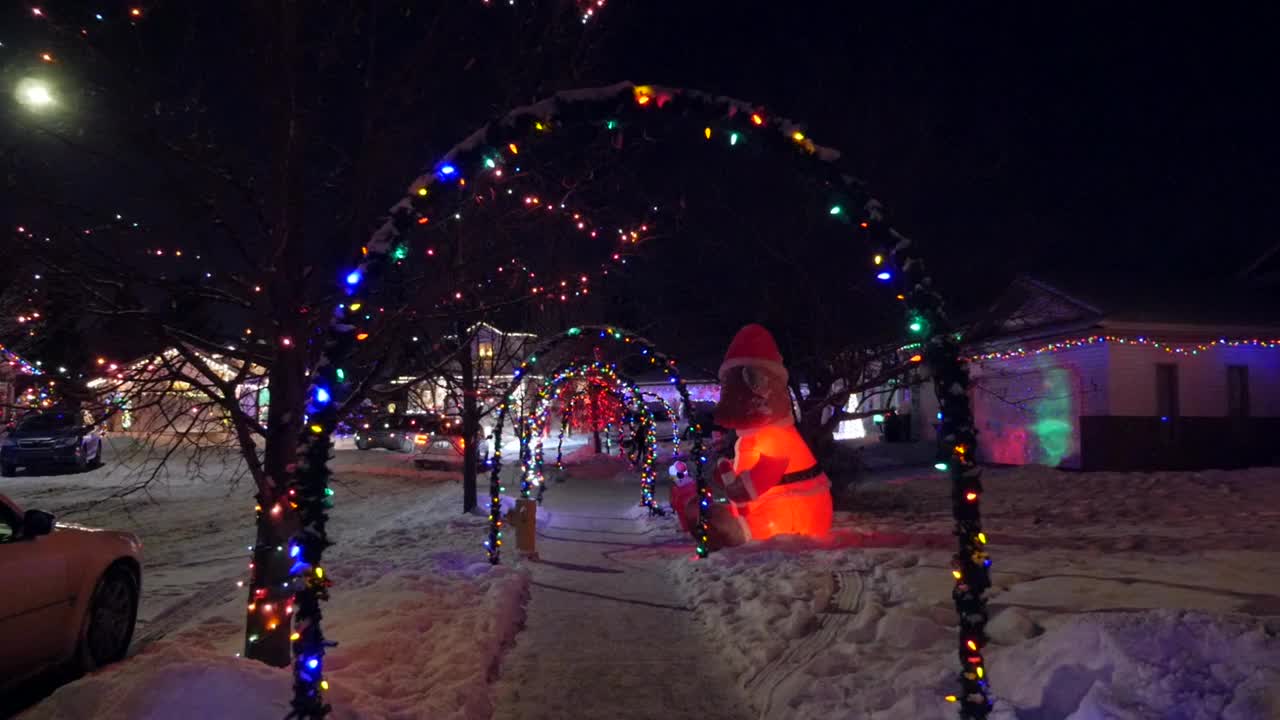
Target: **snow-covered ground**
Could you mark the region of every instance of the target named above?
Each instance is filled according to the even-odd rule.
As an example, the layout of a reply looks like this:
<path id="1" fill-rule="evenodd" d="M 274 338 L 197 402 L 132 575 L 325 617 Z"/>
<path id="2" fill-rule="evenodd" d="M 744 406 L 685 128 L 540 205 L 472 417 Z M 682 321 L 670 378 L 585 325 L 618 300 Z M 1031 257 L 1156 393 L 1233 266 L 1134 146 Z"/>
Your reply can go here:
<path id="1" fill-rule="evenodd" d="M 497 569 L 483 562 L 483 518 L 460 516 L 460 486 L 449 474 L 419 472 L 400 454 L 338 450 L 329 570 L 336 583 L 325 611 L 326 629 L 340 643 L 327 662 L 336 718 L 761 718 L 922 719 L 955 717 L 945 701 L 958 666 L 948 564 L 952 543 L 947 478 L 931 472 L 902 472 L 859 491 L 857 512 L 838 516 L 835 536 L 821 543 L 782 539 L 722 552 L 698 562 L 672 520 L 637 517 L 637 479 L 612 464 L 573 452 L 566 482 L 550 484 L 539 539 L 542 563 L 518 562 L 510 551 Z M 1165 719 L 1275 720 L 1280 717 L 1280 502 L 1280 470 L 1149 474 L 1072 474 L 1038 469 L 989 471 L 983 507 L 995 565 L 989 662 L 999 718 L 1025 720 Z M 0 490 L 29 507 L 49 509 L 75 521 L 135 531 L 145 542 L 144 600 L 132 658 L 64 687 L 22 715 L 23 719 L 282 718 L 289 695 L 289 673 L 235 658 L 243 633 L 244 595 L 238 587 L 252 534 L 252 487 L 228 487 L 229 464 L 206 464 L 202 473 L 175 463 L 147 491 L 96 503 L 138 472 L 110 459 L 106 468 L 83 474 L 6 479 Z"/>
<path id="2" fill-rule="evenodd" d="M 987 472 L 984 510 L 994 563 L 989 671 L 998 700 L 996 717 L 1024 720 L 1183 719 L 1273 720 L 1280 717 L 1280 515 L 1280 470 L 1142 474 L 1079 474 L 1025 468 Z M 952 718 L 956 709 L 941 699 L 956 689 L 955 615 L 951 607 L 949 489 L 946 477 L 921 471 L 859 492 L 860 511 L 839 517 L 836 537 L 823 544 L 782 539 L 719 553 L 706 562 L 671 566 L 682 590 L 706 627 L 718 636 L 742 686 L 763 718 Z"/>
<path id="3" fill-rule="evenodd" d="M 490 567 L 483 557 L 484 519 L 461 515 L 461 487 L 452 474 L 417 471 L 406 456 L 380 451 L 341 451 L 336 452 L 335 509 L 329 532 L 339 542 L 326 555 L 326 566 L 336 585 L 324 611 L 326 628 L 339 643 L 326 664 L 336 718 L 489 718 L 492 712 L 489 687 L 503 649 L 521 624 L 528 576 L 510 567 Z M 25 720 L 115 719 L 278 720 L 286 714 L 291 682 L 289 673 L 235 657 L 243 638 L 245 592 L 234 584 L 244 576 L 252 534 L 252 484 L 247 480 L 228 488 L 229 466 L 205 461 L 199 477 L 180 454 L 145 492 L 97 503 L 117 486 L 137 480 L 138 462 L 126 466 L 108 454 L 106 467 L 89 473 L 7 479 L 1 491 L 28 507 L 40 507 L 81 523 L 134 531 L 143 539 L 145 557 L 143 599 L 132 658 L 65 686 L 21 716 Z"/>

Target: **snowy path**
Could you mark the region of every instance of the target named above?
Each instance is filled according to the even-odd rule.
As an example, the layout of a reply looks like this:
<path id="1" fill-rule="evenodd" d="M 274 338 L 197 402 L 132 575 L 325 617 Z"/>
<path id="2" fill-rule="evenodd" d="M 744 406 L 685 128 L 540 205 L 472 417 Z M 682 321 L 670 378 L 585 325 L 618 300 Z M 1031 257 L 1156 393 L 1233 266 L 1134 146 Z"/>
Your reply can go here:
<path id="1" fill-rule="evenodd" d="M 589 462 L 571 468 L 574 475 L 564 484 L 552 484 L 547 494 L 537 542 L 541 561 L 521 563 L 532 573 L 531 596 L 527 607 L 526 625 L 502 663 L 494 717 L 509 720 L 589 718 L 726 720 L 750 716 L 715 648 L 711 647 L 665 571 L 666 565 L 692 552 L 688 539 L 673 535 L 670 524 L 640 516 L 636 481 L 617 463 Z"/>

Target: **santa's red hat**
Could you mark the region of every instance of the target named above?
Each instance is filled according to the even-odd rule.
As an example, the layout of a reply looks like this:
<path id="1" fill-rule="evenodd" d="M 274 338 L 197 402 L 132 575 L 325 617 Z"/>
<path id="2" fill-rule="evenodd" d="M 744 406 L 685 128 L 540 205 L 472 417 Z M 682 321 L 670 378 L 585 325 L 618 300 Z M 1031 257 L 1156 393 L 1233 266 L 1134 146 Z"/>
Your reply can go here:
<path id="1" fill-rule="evenodd" d="M 748 366 L 764 368 L 780 375 L 785 379 L 788 375 L 782 357 L 775 341 L 770 332 L 760 324 L 750 324 L 740 329 L 731 342 L 719 370 L 721 377 L 727 370 L 737 367 Z"/>

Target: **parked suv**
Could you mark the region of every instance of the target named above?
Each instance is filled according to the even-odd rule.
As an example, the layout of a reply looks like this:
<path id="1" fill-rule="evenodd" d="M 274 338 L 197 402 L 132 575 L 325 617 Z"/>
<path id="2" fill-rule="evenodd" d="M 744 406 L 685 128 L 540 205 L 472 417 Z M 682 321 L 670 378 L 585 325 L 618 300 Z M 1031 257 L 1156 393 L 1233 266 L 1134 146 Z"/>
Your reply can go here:
<path id="1" fill-rule="evenodd" d="M 361 424 L 354 437 L 356 447 L 360 450 L 368 450 L 374 448 L 380 448 L 412 454 L 415 448 L 414 440 L 416 435 L 433 432 L 438 425 L 438 419 L 427 415 L 388 415 L 377 417 Z"/>
<path id="2" fill-rule="evenodd" d="M 19 467 L 28 468 L 59 465 L 73 466 L 81 471 L 101 464 L 102 441 L 93 427 L 82 423 L 79 413 L 72 411 L 50 411 L 27 416 L 6 436 L 0 449 L 0 475 L 11 478 Z"/>

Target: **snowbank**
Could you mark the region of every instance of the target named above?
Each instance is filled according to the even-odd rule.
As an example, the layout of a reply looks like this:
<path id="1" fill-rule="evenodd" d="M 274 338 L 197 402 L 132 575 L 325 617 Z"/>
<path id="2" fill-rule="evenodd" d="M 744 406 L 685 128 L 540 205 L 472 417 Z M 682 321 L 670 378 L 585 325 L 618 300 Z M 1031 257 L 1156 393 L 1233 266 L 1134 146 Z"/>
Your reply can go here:
<path id="1" fill-rule="evenodd" d="M 1256 470 L 1230 473 L 1076 474 L 1026 468 L 989 473 L 986 495 L 995 568 L 988 663 L 997 700 L 996 718 L 1007 720 L 1211 720 L 1276 720 L 1280 711 L 1280 559 L 1271 551 L 1280 540 L 1275 519 L 1280 471 Z M 718 553 L 701 562 L 672 562 L 667 569 L 762 718 L 936 719 L 955 718 L 955 707 L 941 699 L 956 689 L 955 615 L 950 603 L 948 489 L 945 482 L 923 473 L 859 491 L 865 510 L 838 518 L 835 536 L 825 543 L 786 537 Z"/>
<path id="2" fill-rule="evenodd" d="M 340 644 L 328 652 L 326 668 L 335 718 L 483 720 L 492 716 L 490 684 L 503 652 L 523 623 L 529 576 L 515 568 L 490 566 L 484 559 L 485 519 L 460 515 L 459 485 L 424 472 L 410 473 L 397 456 L 387 454 L 340 457 L 332 535 L 339 543 L 327 553 L 326 569 L 335 582 L 332 600 L 323 607 L 326 633 Z M 241 503 L 225 502 L 225 487 L 211 486 L 208 497 L 188 492 L 154 506 L 99 508 L 96 523 L 143 532 L 144 544 L 166 563 L 200 547 L 189 543 L 193 530 L 216 532 L 219 544 L 240 543 L 230 562 L 239 567 L 238 574 L 219 579 L 226 563 L 184 569 L 185 585 L 171 580 L 165 590 L 187 593 L 146 614 L 154 620 L 140 624 L 133 657 L 63 687 L 21 716 L 22 720 L 171 720 L 280 719 L 286 715 L 292 680 L 290 673 L 236 657 L 243 635 L 244 591 L 234 586 L 247 558 L 243 543 L 251 534 L 252 517 Z M 58 479 L 31 479 L 29 483 L 53 483 L 48 492 L 63 492 Z M 80 498 L 80 491 L 67 488 L 66 498 Z"/>

